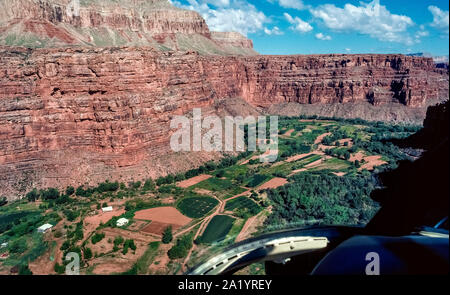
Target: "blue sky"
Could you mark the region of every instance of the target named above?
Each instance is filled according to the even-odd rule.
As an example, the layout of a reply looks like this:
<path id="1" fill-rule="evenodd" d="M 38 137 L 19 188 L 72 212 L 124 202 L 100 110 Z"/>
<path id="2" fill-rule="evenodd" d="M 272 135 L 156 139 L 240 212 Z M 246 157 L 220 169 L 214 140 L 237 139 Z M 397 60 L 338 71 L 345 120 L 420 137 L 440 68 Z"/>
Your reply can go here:
<path id="1" fill-rule="evenodd" d="M 367 53 L 408 53 L 425 52 L 436 56 L 449 55 L 449 2 L 445 0 L 383 0 L 363 1 L 341 0 L 189 0 L 172 0 L 173 5 L 198 11 L 206 20 L 211 30 L 218 31 L 237 31 L 252 39 L 256 50 L 263 54 Z"/>

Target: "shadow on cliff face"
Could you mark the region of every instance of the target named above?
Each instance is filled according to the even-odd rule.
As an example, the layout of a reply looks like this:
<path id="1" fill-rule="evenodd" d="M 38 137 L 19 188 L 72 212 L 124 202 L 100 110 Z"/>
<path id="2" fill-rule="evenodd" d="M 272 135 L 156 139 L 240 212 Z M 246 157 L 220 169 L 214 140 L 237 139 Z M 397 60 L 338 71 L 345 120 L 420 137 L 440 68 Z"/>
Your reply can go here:
<path id="1" fill-rule="evenodd" d="M 380 203 L 382 208 L 366 228 L 374 234 L 393 235 L 404 235 L 410 233 L 420 226 L 433 226 L 448 215 L 449 209 L 449 171 L 450 167 L 449 158 L 449 101 L 446 102 L 429 108 L 424 123 L 424 128 L 419 132 L 408 138 L 396 142 L 399 146 L 419 148 L 427 150 L 423 157 L 414 162 L 401 162 L 398 169 L 380 174 L 380 179 L 385 187 L 372 193 L 372 198 Z M 448 222 L 446 226 L 448 230 Z"/>

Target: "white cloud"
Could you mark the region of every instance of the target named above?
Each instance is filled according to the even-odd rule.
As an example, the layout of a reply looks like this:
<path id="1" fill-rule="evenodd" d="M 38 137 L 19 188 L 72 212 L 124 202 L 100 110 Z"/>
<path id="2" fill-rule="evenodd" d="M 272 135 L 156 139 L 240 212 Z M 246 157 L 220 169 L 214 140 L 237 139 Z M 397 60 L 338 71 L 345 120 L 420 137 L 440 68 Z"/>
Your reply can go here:
<path id="1" fill-rule="evenodd" d="M 356 32 L 370 36 L 383 41 L 396 42 L 412 44 L 416 41 L 409 35 L 407 31 L 409 27 L 415 24 L 409 16 L 392 14 L 385 6 L 379 4 L 379 0 L 375 0 L 369 3 L 360 2 L 360 6 L 355 6 L 351 4 L 345 4 L 344 8 L 339 8 L 332 4 L 321 5 L 315 8 L 310 9 L 311 14 L 316 18 L 321 20 L 327 28 L 335 31 L 344 32 Z"/>
<path id="2" fill-rule="evenodd" d="M 207 0 L 203 2 L 210 4 L 211 4 L 218 7 L 226 7 L 230 5 L 230 0 Z"/>
<path id="3" fill-rule="evenodd" d="M 183 8 L 197 11 L 205 20 L 211 31 L 229 32 L 231 31 L 238 32 L 246 36 L 250 33 L 253 33 L 264 30 L 264 25 L 269 22 L 269 18 L 264 13 L 260 11 L 253 5 L 243 0 L 188 0 L 189 5 L 184 5 L 177 1 L 173 1 L 173 5 Z"/>
<path id="4" fill-rule="evenodd" d="M 313 27 L 308 23 L 304 21 L 298 17 L 293 18 L 290 14 L 286 13 L 284 13 L 284 16 L 288 22 L 292 25 L 290 28 L 295 31 L 303 33 L 305 33 L 313 30 Z"/>
<path id="5" fill-rule="evenodd" d="M 441 31 L 445 34 L 449 35 L 449 11 L 445 11 L 435 6 L 429 6 L 428 9 L 432 14 L 433 16 L 433 23 L 431 23 L 431 26 Z"/>
<path id="6" fill-rule="evenodd" d="M 429 36 L 429 32 L 426 30 L 424 25 L 420 25 L 419 30 L 420 28 L 420 30 L 416 32 L 414 36 L 416 44 L 421 42 L 421 38 Z"/>
<path id="7" fill-rule="evenodd" d="M 317 39 L 321 40 L 326 41 L 332 40 L 332 37 L 328 35 L 324 35 L 323 33 L 318 33 L 315 35 L 316 39 Z"/>
<path id="8" fill-rule="evenodd" d="M 264 28 L 264 30 L 265 34 L 270 35 L 283 35 L 284 33 L 276 26 L 271 29 L 266 28 L 268 27 Z"/>
<path id="9" fill-rule="evenodd" d="M 281 7 L 286 8 L 290 8 L 294 9 L 301 10 L 305 9 L 306 7 L 302 0 L 270 0 L 268 1 L 272 3 L 277 2 Z"/>

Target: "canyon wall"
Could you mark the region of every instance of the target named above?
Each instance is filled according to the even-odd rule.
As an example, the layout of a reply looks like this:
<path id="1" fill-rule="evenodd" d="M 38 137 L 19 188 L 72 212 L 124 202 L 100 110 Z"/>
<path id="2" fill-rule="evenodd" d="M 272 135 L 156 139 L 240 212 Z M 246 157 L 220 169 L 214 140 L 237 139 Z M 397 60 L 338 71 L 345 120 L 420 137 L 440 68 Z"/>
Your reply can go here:
<path id="1" fill-rule="evenodd" d="M 175 7 L 167 0 L 118 0 L 114 1 L 104 0 L 79 0 L 80 6 L 75 11 L 74 0 L 0 0 L 0 44 L 11 46 L 24 46 L 32 48 L 40 48 L 74 46 L 148 46 L 161 51 L 174 50 L 193 50 L 202 54 L 231 55 L 237 54 L 244 55 L 255 55 L 252 41 L 238 33 L 226 33 L 210 32 L 205 20 L 195 11 L 182 9 Z"/>
<path id="2" fill-rule="evenodd" d="M 328 103 L 347 105 L 354 103 L 370 103 L 374 105 L 396 104 L 415 108 L 434 100 L 448 99 L 448 73 L 435 68 L 431 59 L 396 55 L 342 55 L 229 57 L 203 56 L 193 52 L 162 52 L 149 48 L 74 48 L 28 49 L 16 47 L 0 47 L 0 194 L 12 198 L 22 195 L 32 187 L 64 187 L 68 185 L 94 184 L 109 179 L 127 181 L 153 177 L 188 169 L 216 156 L 211 154 L 195 153 L 188 156 L 170 152 L 169 139 L 173 131 L 169 127 L 170 119 L 175 115 L 187 113 L 195 107 L 201 107 L 215 113 L 220 113 L 220 102 L 233 101 L 237 98 L 259 110 L 279 104 L 295 103 L 318 105 Z"/>

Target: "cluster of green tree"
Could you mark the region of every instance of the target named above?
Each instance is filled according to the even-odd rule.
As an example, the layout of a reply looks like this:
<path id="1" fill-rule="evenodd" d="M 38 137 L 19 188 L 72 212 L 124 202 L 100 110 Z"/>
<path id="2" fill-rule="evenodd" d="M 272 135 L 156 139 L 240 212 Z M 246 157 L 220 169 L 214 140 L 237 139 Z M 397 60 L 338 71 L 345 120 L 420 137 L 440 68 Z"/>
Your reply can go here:
<path id="1" fill-rule="evenodd" d="M 117 252 L 118 251 L 120 246 L 123 245 L 124 241 L 125 241 L 123 237 L 121 236 L 116 236 L 113 243 L 114 243 L 113 252 Z"/>
<path id="2" fill-rule="evenodd" d="M 286 148 L 281 152 L 279 157 L 280 159 L 284 159 L 289 157 L 293 155 L 309 153 L 311 150 L 311 146 L 305 144 L 297 141 L 291 140 L 289 140 L 284 142 L 284 144 Z"/>
<path id="3" fill-rule="evenodd" d="M 128 212 L 133 213 L 136 211 L 153 208 L 161 206 L 162 204 L 161 202 L 153 199 L 144 200 L 140 199 L 136 199 L 138 200 L 128 200 L 125 204 L 125 210 Z M 129 214 L 130 215 L 125 216 L 121 216 L 127 218 L 132 218 L 133 216 Z"/>
<path id="4" fill-rule="evenodd" d="M 389 164 L 383 169 L 390 169 L 395 168 L 395 162 L 406 160 L 408 157 L 401 151 L 399 147 L 390 142 L 375 141 L 377 140 L 373 139 L 369 141 L 362 141 L 354 138 L 354 145 L 348 151 L 352 153 L 360 149 L 364 150 L 372 154 L 378 155 L 382 155 L 391 160 Z"/>
<path id="5" fill-rule="evenodd" d="M 75 252 L 76 249 L 79 253 L 81 258 L 81 251 L 79 247 L 75 246 L 77 242 L 82 240 L 84 236 L 83 231 L 83 221 L 79 221 L 81 222 L 77 223 L 74 230 L 68 230 L 66 236 L 67 236 L 67 240 L 63 243 L 60 249 L 66 252 L 66 253 L 71 252 Z"/>
<path id="6" fill-rule="evenodd" d="M 142 190 L 146 192 L 149 191 L 154 191 L 155 189 L 155 184 L 153 180 L 151 179 L 147 179 L 144 183 Z"/>
<path id="7" fill-rule="evenodd" d="M 123 244 L 122 254 L 126 255 L 128 253 L 128 249 L 130 249 L 134 251 L 138 248 L 136 246 L 133 239 L 127 239 Z"/>
<path id="8" fill-rule="evenodd" d="M 367 121 L 359 118 L 349 119 L 342 118 L 336 117 L 329 117 L 313 115 L 311 116 L 302 115 L 295 117 L 281 116 L 278 121 L 288 121 L 293 120 L 291 121 L 306 120 L 329 120 L 352 125 L 361 125 L 374 127 L 378 128 L 383 127 L 389 128 L 395 132 L 410 132 L 414 133 L 420 130 L 422 127 L 417 125 L 399 124 L 390 124 L 380 121 Z"/>
<path id="9" fill-rule="evenodd" d="M 25 237 L 20 237 L 20 238 L 16 240 L 11 243 L 10 244 L 8 248 L 9 252 L 15 254 L 21 254 L 25 252 L 28 248 L 27 242 Z"/>
<path id="10" fill-rule="evenodd" d="M 162 194 L 168 194 L 177 196 L 181 196 L 183 193 L 183 189 L 173 184 L 169 185 L 162 185 L 158 188 L 158 192 Z"/>
<path id="11" fill-rule="evenodd" d="M 101 183 L 97 186 L 96 191 L 99 193 L 110 192 L 114 192 L 118 190 L 119 188 L 119 183 L 117 182 L 110 182 L 106 181 L 106 182 Z"/>
<path id="12" fill-rule="evenodd" d="M 252 152 L 243 152 L 236 156 L 227 156 L 218 163 L 211 161 L 208 162 L 198 168 L 190 170 L 183 174 L 172 175 L 168 175 L 164 177 L 161 177 L 156 180 L 156 185 L 159 186 L 174 184 L 176 182 L 191 178 L 197 176 L 201 174 L 208 173 L 226 168 L 234 165 L 240 160 L 250 155 Z"/>
<path id="13" fill-rule="evenodd" d="M 164 230 L 162 238 L 162 242 L 165 244 L 170 244 L 168 243 L 172 242 L 173 238 L 172 230 L 172 226 L 169 226 Z"/>
<path id="14" fill-rule="evenodd" d="M 32 271 L 29 268 L 28 264 L 27 263 L 23 263 L 19 265 L 18 270 L 18 274 L 21 275 L 33 275 Z"/>
<path id="15" fill-rule="evenodd" d="M 5 210 L 5 212 L 0 212 L 0 234 L 1 234 L 11 229 L 16 225 L 18 225 L 21 223 L 26 222 L 29 220 L 25 217 L 32 217 L 39 214 L 38 212 L 34 211 L 23 211 L 15 212 L 17 211 L 9 212 Z M 10 234 L 13 235 L 15 234 Z"/>
<path id="16" fill-rule="evenodd" d="M 71 222 L 75 220 L 79 215 L 80 217 L 80 211 L 76 210 L 64 209 L 66 210 L 63 210 L 64 215 L 66 216 L 67 220 Z"/>
<path id="17" fill-rule="evenodd" d="M 171 260 L 179 259 L 181 258 L 185 258 L 189 252 L 193 245 L 193 241 L 194 233 L 192 232 L 188 234 L 181 237 L 177 239 L 176 244 L 168 251 L 168 255 Z"/>
<path id="18" fill-rule="evenodd" d="M 74 188 L 72 187 L 67 187 L 65 193 L 60 193 L 58 189 L 54 188 L 43 189 L 38 191 L 37 189 L 34 189 L 27 193 L 25 197 L 30 202 L 34 202 L 39 199 L 43 200 L 44 201 L 50 201 L 48 202 L 52 205 L 49 207 L 53 207 L 55 204 L 58 205 L 69 203 L 73 201 L 70 197 L 74 192 Z"/>
<path id="19" fill-rule="evenodd" d="M 350 137 L 350 134 L 340 129 L 334 130 L 332 134 L 327 136 L 322 139 L 322 144 L 328 146 L 330 146 L 337 141 L 342 140 L 340 139 L 345 139 Z"/>
<path id="20" fill-rule="evenodd" d="M 6 235 L 11 237 L 13 236 L 20 237 L 31 233 L 37 229 L 41 225 L 45 223 L 57 224 L 61 219 L 58 214 L 54 212 L 49 214 L 45 216 L 41 215 L 38 211 L 28 215 L 17 219 L 12 222 L 5 222 L 2 227 L 0 225 L 0 230 L 4 230 Z"/>
<path id="21" fill-rule="evenodd" d="M 240 218 L 245 219 L 249 218 L 258 214 L 261 210 L 259 207 L 249 207 L 247 208 L 238 208 L 233 211 L 233 213 L 236 217 Z"/>
<path id="22" fill-rule="evenodd" d="M 339 177 L 327 171 L 321 172 L 310 172 L 294 175 L 291 179 L 291 183 L 277 189 L 268 191 L 268 195 L 273 205 L 273 212 L 267 220 L 266 225 L 279 225 L 286 226 L 291 223 L 306 223 L 310 221 L 314 221 L 323 224 L 345 225 L 354 224 L 364 224 L 370 220 L 377 208 L 377 206 L 369 196 L 374 187 L 374 179 L 369 175 L 360 175 Z"/>
<path id="23" fill-rule="evenodd" d="M 85 260 L 88 260 L 92 258 L 93 257 L 93 253 L 91 249 L 87 247 L 84 247 L 83 250 L 83 256 Z"/>
<path id="24" fill-rule="evenodd" d="M 91 238 L 92 245 L 93 244 L 95 244 L 101 241 L 105 236 L 105 234 L 103 233 L 95 233 Z"/>
<path id="25" fill-rule="evenodd" d="M 339 158 L 345 160 L 349 160 L 351 156 L 350 150 L 345 148 L 331 148 L 326 150 L 325 149 L 325 154 Z"/>

